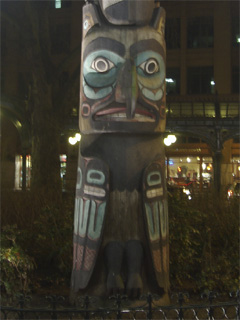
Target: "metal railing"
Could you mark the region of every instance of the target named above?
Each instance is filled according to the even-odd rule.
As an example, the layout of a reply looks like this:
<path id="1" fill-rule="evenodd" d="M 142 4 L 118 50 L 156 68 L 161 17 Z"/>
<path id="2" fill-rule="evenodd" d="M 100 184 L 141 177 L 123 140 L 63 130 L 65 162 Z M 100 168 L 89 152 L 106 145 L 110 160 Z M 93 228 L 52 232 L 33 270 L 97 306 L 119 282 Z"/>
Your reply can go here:
<path id="1" fill-rule="evenodd" d="M 132 301 L 127 298 L 127 296 L 117 295 L 110 297 L 107 303 L 95 297 L 83 296 L 79 296 L 76 300 L 74 306 L 70 306 L 62 296 L 50 296 L 46 297 L 48 304 L 43 307 L 38 299 L 38 306 L 29 306 L 30 298 L 24 295 L 20 296 L 17 306 L 13 307 L 5 306 L 1 306 L 1 319 L 56 319 L 82 319 L 86 320 L 95 319 L 146 319 L 171 320 L 176 319 L 180 320 L 187 319 L 194 319 L 198 320 L 203 319 L 211 320 L 218 319 L 240 319 L 240 300 L 239 291 L 230 293 L 228 302 L 218 302 L 217 300 L 223 301 L 222 297 L 215 292 L 210 291 L 201 295 L 201 299 L 205 299 L 205 302 L 201 304 L 191 304 L 185 300 L 189 300 L 189 294 L 182 292 L 171 295 L 172 299 L 176 298 L 176 303 L 166 306 L 158 306 L 157 303 L 160 297 L 156 295 L 149 294 L 141 296 L 138 306 L 131 307 Z"/>
<path id="2" fill-rule="evenodd" d="M 167 104 L 167 116 L 170 117 L 194 117 L 209 118 L 213 118 L 217 117 L 218 113 L 219 113 L 220 118 L 224 119 L 225 118 L 232 118 L 239 117 L 240 111 L 239 103 L 235 102 L 226 102 L 218 104 L 211 102 L 172 102 Z"/>

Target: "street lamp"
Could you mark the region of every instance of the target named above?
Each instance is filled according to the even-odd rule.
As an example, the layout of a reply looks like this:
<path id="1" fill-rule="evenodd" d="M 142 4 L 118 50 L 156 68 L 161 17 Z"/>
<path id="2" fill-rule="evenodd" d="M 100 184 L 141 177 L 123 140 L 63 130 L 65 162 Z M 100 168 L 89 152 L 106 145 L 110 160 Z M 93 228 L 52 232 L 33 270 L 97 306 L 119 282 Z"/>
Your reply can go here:
<path id="1" fill-rule="evenodd" d="M 70 137 L 68 138 L 68 142 L 72 145 L 74 145 L 81 140 L 81 135 L 78 133 L 76 133 L 74 137 Z"/>
<path id="2" fill-rule="evenodd" d="M 177 139 L 175 135 L 168 135 L 164 140 L 164 144 L 167 146 L 169 146 L 174 143 L 175 143 Z"/>

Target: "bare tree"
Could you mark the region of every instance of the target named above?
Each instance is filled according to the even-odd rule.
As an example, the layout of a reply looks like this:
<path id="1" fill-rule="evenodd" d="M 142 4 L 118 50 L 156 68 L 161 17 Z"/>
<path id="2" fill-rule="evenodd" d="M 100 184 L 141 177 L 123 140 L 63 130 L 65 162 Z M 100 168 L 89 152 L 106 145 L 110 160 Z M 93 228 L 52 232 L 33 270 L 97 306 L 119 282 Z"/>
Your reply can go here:
<path id="1" fill-rule="evenodd" d="M 54 195 L 55 199 L 61 197 L 61 187 L 59 155 L 60 151 L 60 140 L 61 132 L 63 132 L 64 120 L 71 109 L 78 104 L 79 70 L 80 44 L 71 52 L 64 55 L 60 62 L 56 63 L 53 58 L 52 51 L 53 44 L 51 34 L 51 1 L 36 1 L 26 0 L 24 1 L 6 1 L 2 3 L 2 23 L 10 24 L 13 29 L 18 33 L 20 45 L 19 58 L 27 60 L 28 66 L 29 82 L 28 103 L 31 120 L 32 148 L 32 170 L 31 189 L 36 192 L 43 191 L 45 195 Z M 71 71 L 69 76 L 62 81 L 64 76 L 69 67 L 71 63 Z M 77 61 L 73 67 L 73 61 Z M 81 28 L 81 21 L 78 27 Z"/>

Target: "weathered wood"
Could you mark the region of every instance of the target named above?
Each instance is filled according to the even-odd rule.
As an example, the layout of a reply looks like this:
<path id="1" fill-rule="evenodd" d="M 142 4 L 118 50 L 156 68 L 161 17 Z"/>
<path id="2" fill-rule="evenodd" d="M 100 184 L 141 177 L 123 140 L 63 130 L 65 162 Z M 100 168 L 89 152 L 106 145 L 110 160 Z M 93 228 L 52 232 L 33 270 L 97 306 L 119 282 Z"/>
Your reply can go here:
<path id="1" fill-rule="evenodd" d="M 72 288 L 77 292 L 80 288 L 82 293 L 94 294 L 103 297 L 108 294 L 125 292 L 133 298 L 137 298 L 141 292 L 167 293 L 169 288 L 168 228 L 165 174 L 165 156 L 162 135 L 165 129 L 165 67 L 166 51 L 164 37 L 165 11 L 161 8 L 154 5 L 154 1 L 125 1 L 99 0 L 99 2 L 86 4 L 83 11 L 83 23 L 82 62 L 79 123 L 82 134 L 78 171 L 80 175 L 78 179 L 76 195 L 74 243 L 74 265 L 72 277 Z M 95 217 L 95 227 L 98 232 L 98 237 L 92 238 L 91 233 L 93 217 Z M 87 276 L 86 272 L 86 259 L 92 263 Z M 89 162 L 93 164 L 89 172 Z M 80 243 L 82 249 L 76 250 Z M 104 163 L 100 167 L 96 163 Z M 97 209 L 104 206 L 104 210 Z"/>

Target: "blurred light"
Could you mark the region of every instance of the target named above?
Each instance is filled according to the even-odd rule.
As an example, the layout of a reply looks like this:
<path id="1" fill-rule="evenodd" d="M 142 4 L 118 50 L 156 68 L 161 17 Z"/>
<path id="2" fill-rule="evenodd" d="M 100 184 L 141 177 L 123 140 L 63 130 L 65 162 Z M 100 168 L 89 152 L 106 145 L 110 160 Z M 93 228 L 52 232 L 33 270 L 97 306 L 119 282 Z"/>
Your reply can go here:
<path id="1" fill-rule="evenodd" d="M 177 139 L 175 135 L 168 135 L 164 140 L 164 144 L 167 146 L 169 146 L 173 143 L 175 143 Z"/>
<path id="2" fill-rule="evenodd" d="M 68 142 L 72 145 L 74 145 L 81 140 L 81 135 L 78 133 L 76 133 L 74 137 L 70 137 L 68 138 Z"/>
<path id="3" fill-rule="evenodd" d="M 172 142 L 170 143 L 175 143 L 177 139 L 175 135 L 168 135 L 168 137 L 167 138 Z"/>
<path id="4" fill-rule="evenodd" d="M 60 157 L 60 161 L 63 162 L 67 162 L 67 155 L 65 154 L 61 154 Z"/>
<path id="5" fill-rule="evenodd" d="M 211 81 L 211 85 L 214 86 L 215 84 L 215 82 L 213 81 Z"/>
<path id="6" fill-rule="evenodd" d="M 69 139 L 68 140 L 71 145 L 75 145 L 77 143 L 77 139 L 74 137 L 69 137 Z"/>
<path id="7" fill-rule="evenodd" d="M 191 161 L 191 160 L 188 156 L 187 158 L 187 162 L 190 163 Z"/>
<path id="8" fill-rule="evenodd" d="M 17 120 L 15 124 L 17 128 L 21 128 L 22 126 L 22 124 Z"/>
<path id="9" fill-rule="evenodd" d="M 182 170 L 181 167 L 178 167 L 177 170 L 179 172 L 183 171 Z"/>
<path id="10" fill-rule="evenodd" d="M 238 35 L 237 39 L 237 43 L 240 43 L 240 37 Z"/>
<path id="11" fill-rule="evenodd" d="M 228 192 L 228 197 L 232 197 L 233 195 L 233 191 L 229 189 Z"/>
<path id="12" fill-rule="evenodd" d="M 189 189 L 185 189 L 184 187 L 183 191 L 186 195 L 190 195 L 190 193 Z"/>
<path id="13" fill-rule="evenodd" d="M 202 163 L 202 169 L 205 170 L 206 168 L 206 164 L 204 163 Z"/>
<path id="14" fill-rule="evenodd" d="M 166 146 L 170 146 L 171 145 L 171 141 L 167 138 L 164 138 L 164 143 Z"/>
<path id="15" fill-rule="evenodd" d="M 80 139 L 81 141 L 81 136 L 78 132 L 77 134 L 76 132 L 75 137 L 79 143 Z"/>
<path id="16" fill-rule="evenodd" d="M 240 171 L 240 166 L 238 166 L 238 171 Z"/>
<path id="17" fill-rule="evenodd" d="M 174 80 L 171 78 L 166 78 L 166 80 L 165 78 L 166 82 L 170 83 L 174 83 Z"/>
<path id="18" fill-rule="evenodd" d="M 60 9 L 61 7 L 61 0 L 55 0 L 55 9 Z"/>

